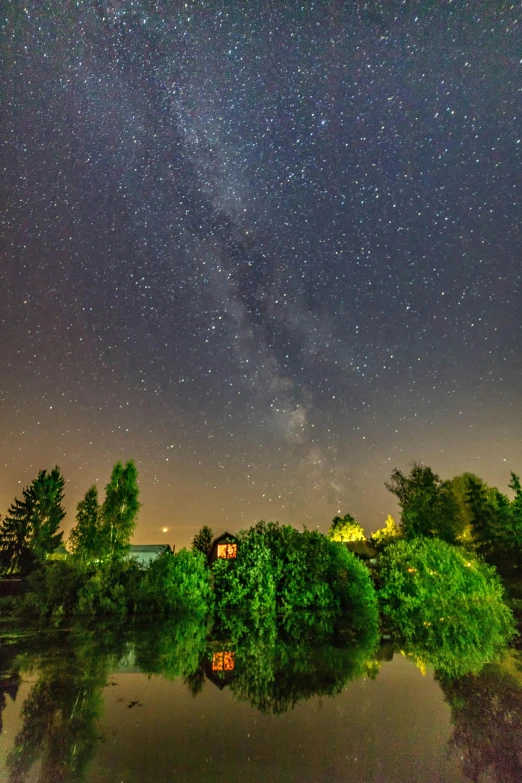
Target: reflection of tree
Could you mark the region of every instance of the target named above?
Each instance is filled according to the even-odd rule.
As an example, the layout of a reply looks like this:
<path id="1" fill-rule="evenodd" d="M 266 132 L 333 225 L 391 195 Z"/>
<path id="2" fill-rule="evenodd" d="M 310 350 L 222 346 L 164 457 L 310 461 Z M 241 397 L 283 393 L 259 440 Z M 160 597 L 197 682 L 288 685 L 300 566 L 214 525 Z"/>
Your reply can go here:
<path id="1" fill-rule="evenodd" d="M 193 684 L 191 688 L 192 692 L 202 690 L 195 685 L 198 679 L 197 672 L 205 655 L 207 644 L 206 640 L 208 628 L 206 622 L 198 617 L 183 616 L 146 628 L 136 629 L 133 635 L 137 663 L 143 671 L 149 674 L 158 674 L 170 680 L 180 676 L 186 678 Z"/>
<path id="2" fill-rule="evenodd" d="M 516 669 L 515 652 L 505 657 L 501 665 L 487 665 L 479 675 L 469 675 L 457 680 L 442 679 L 441 684 L 444 693 L 451 707 L 454 729 L 451 743 L 458 751 L 463 760 L 463 771 L 469 779 L 477 783 L 487 770 L 494 775 L 491 779 L 500 783 L 519 783 L 522 779 L 522 668 Z"/>
<path id="3" fill-rule="evenodd" d="M 102 691 L 106 681 L 108 669 L 108 654 L 94 643 L 91 636 L 80 638 L 68 637 L 57 649 L 53 646 L 51 653 L 37 661 L 38 680 L 32 688 L 21 710 L 23 725 L 14 742 L 14 746 L 8 757 L 7 764 L 10 774 L 9 783 L 23 783 L 37 760 L 41 759 L 39 779 L 43 783 L 62 781 L 78 781 L 82 780 L 99 738 L 97 726 L 102 711 Z"/>
<path id="4" fill-rule="evenodd" d="M 7 695 L 14 701 L 15 701 L 21 680 L 15 660 L 18 650 L 17 646 L 3 642 L 0 648 L 0 736 L 3 729 L 3 712 L 7 704 Z"/>
<path id="5" fill-rule="evenodd" d="M 312 633 L 309 613 L 302 613 L 293 619 L 291 639 L 281 628 L 277 636 L 270 635 L 266 638 L 243 633 L 235 648 L 235 668 L 230 687 L 237 699 L 247 701 L 263 712 L 282 714 L 302 701 L 314 696 L 335 695 L 341 692 L 347 682 L 362 676 L 369 671 L 368 664 L 372 661 L 378 637 L 376 627 L 373 634 L 367 633 L 363 644 L 347 640 L 341 641 L 335 631 L 336 618 L 317 617 L 317 634 Z M 335 633 L 330 633 L 323 631 L 331 623 Z M 299 622 L 303 630 L 300 642 L 298 630 Z"/>

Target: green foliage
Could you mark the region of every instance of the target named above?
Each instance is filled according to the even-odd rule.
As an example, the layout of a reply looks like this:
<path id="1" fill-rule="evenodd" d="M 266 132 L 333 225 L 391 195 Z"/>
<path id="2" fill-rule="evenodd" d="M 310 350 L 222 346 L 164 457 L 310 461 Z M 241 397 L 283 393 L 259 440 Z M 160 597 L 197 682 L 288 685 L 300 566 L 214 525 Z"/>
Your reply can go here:
<path id="1" fill-rule="evenodd" d="M 76 616 L 103 615 L 123 618 L 136 611 L 138 598 L 144 573 L 144 568 L 133 559 L 108 561 L 94 568 L 87 569 L 82 587 L 78 592 L 77 603 L 73 611 Z"/>
<path id="2" fill-rule="evenodd" d="M 62 504 L 64 492 L 64 479 L 56 465 L 49 473 L 42 469 L 29 487 L 24 488 L 22 501 L 16 497 L 0 527 L 0 547 L 4 569 L 9 573 L 16 571 L 29 572 L 38 560 L 42 560 L 60 544 L 63 534 L 57 532 L 65 514 Z"/>
<path id="3" fill-rule="evenodd" d="M 27 582 L 27 591 L 19 603 L 19 611 L 22 615 L 48 617 L 58 624 L 64 619 L 74 616 L 111 615 L 122 617 L 135 611 L 137 598 L 143 576 L 143 568 L 134 561 L 110 561 L 96 566 L 86 565 L 77 559 L 67 561 L 50 561 L 32 573 Z"/>
<path id="4" fill-rule="evenodd" d="M 467 500 L 471 516 L 472 539 L 477 550 L 489 560 L 503 569 L 517 566 L 522 548 L 522 492 L 519 477 L 512 472 L 509 486 L 514 492 L 513 502 L 496 488 L 489 488 L 479 479 L 473 476 L 468 477 L 468 483 Z"/>
<path id="5" fill-rule="evenodd" d="M 87 491 L 84 497 L 77 505 L 76 525 L 71 532 L 69 540 L 69 548 L 74 555 L 86 562 L 94 561 L 99 558 L 103 551 L 103 545 L 100 528 L 101 518 L 101 511 L 98 500 L 98 491 L 96 486 L 92 485 Z"/>
<path id="6" fill-rule="evenodd" d="M 307 624 L 315 635 L 319 631 L 346 639 L 359 634 L 374 634 L 378 624 L 378 616 L 375 591 L 367 570 L 363 564 L 342 545 L 331 541 L 318 532 L 301 532 L 290 526 L 261 522 L 248 531 L 240 533 L 238 537 L 238 555 L 236 559 L 216 562 L 213 568 L 217 614 L 224 630 L 240 638 L 239 628 L 246 629 L 244 633 L 267 633 L 271 639 L 274 615 L 280 628 L 291 638 L 299 638 Z"/>
<path id="7" fill-rule="evenodd" d="M 210 553 L 214 537 L 212 529 L 208 526 L 203 526 L 195 535 L 192 542 L 192 549 L 203 553 L 207 558 Z"/>
<path id="8" fill-rule="evenodd" d="M 202 552 L 182 549 L 175 554 L 167 552 L 155 559 L 147 569 L 139 594 L 139 608 L 141 612 L 169 614 L 186 612 L 195 615 L 204 616 L 212 610 L 213 597 L 210 581 L 210 573 L 206 565 L 206 559 Z"/>
<path id="9" fill-rule="evenodd" d="M 122 559 L 128 553 L 131 537 L 135 527 L 140 504 L 138 500 L 139 492 L 137 481 L 137 470 L 133 461 L 129 460 L 124 467 L 120 461 L 114 465 L 109 483 L 106 487 L 105 499 L 101 511 L 100 537 L 101 543 L 101 558 L 112 560 Z"/>
<path id="10" fill-rule="evenodd" d="M 383 549 L 389 544 L 397 541 L 401 534 L 401 532 L 393 517 L 389 514 L 387 517 L 384 527 L 371 534 L 371 542 L 379 549 Z"/>
<path id="11" fill-rule="evenodd" d="M 460 513 L 458 504 L 453 493 L 450 481 L 444 481 L 428 467 L 414 463 L 408 476 L 396 468 L 392 472 L 391 481 L 385 485 L 398 498 L 401 508 L 401 518 L 402 532 L 407 539 L 418 537 L 437 537 L 449 543 L 455 543 L 464 530 L 465 522 Z"/>
<path id="12" fill-rule="evenodd" d="M 212 569 L 216 602 L 216 619 L 223 635 L 234 634 L 239 637 L 244 629 L 248 634 L 253 630 L 257 633 L 262 633 L 265 628 L 269 630 L 274 627 L 276 602 L 274 572 L 270 550 L 263 532 L 255 528 L 247 532 L 241 532 L 238 536 L 238 551 L 236 559 L 226 560 L 217 560 Z"/>
<path id="13" fill-rule="evenodd" d="M 364 531 L 362 527 L 350 514 L 346 514 L 343 518 L 337 516 L 332 520 L 332 524 L 328 530 L 328 538 L 333 541 L 339 542 L 364 541 L 365 537 Z"/>
<path id="14" fill-rule="evenodd" d="M 411 541 L 400 541 L 387 547 L 380 559 L 380 587 L 379 596 L 382 613 L 400 639 L 406 652 L 439 670 L 454 675 L 479 671 L 486 661 L 492 660 L 514 633 L 513 617 L 503 600 L 503 588 L 494 570 L 478 559 L 470 557 L 462 550 L 435 539 L 415 539 Z"/>

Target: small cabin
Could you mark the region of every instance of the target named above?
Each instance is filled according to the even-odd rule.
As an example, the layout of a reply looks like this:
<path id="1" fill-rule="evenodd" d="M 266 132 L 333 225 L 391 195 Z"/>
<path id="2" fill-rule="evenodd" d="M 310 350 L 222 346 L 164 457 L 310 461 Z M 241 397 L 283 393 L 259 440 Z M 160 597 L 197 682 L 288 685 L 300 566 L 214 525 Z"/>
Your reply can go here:
<path id="1" fill-rule="evenodd" d="M 167 544 L 150 544 L 146 545 L 131 545 L 129 548 L 129 558 L 133 559 L 142 565 L 147 566 L 159 556 L 167 552 L 173 553 L 173 549 Z"/>
<path id="2" fill-rule="evenodd" d="M 209 565 L 211 565 L 218 559 L 235 559 L 237 556 L 237 538 L 233 535 L 227 532 L 225 532 L 213 541 L 208 558 Z"/>

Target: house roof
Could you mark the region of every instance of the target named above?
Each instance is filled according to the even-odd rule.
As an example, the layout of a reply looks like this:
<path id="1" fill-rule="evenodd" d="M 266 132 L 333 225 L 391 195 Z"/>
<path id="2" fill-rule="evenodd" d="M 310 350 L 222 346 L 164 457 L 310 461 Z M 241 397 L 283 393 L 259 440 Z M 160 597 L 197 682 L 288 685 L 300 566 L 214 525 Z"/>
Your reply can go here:
<path id="1" fill-rule="evenodd" d="M 170 544 L 146 544 L 142 545 L 130 545 L 130 553 L 136 553 L 140 552 L 147 553 L 160 552 L 170 548 Z"/>
<path id="2" fill-rule="evenodd" d="M 227 532 L 225 532 L 213 540 L 213 545 L 222 541 L 230 540 L 235 541 L 237 540 L 236 536 Z"/>

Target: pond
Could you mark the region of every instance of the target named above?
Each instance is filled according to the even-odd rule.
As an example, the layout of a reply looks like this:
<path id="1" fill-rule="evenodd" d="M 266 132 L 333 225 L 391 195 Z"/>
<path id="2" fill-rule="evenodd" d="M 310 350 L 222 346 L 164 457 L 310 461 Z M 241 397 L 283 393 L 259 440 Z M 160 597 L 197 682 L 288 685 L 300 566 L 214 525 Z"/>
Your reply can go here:
<path id="1" fill-rule="evenodd" d="M 499 663 L 487 665 L 480 674 L 453 679 L 438 675 L 384 643 L 367 659 L 356 649 L 315 648 L 309 644 L 210 641 L 189 624 L 164 623 L 144 629 L 125 629 L 103 626 L 92 629 L 78 626 L 67 629 L 2 629 L 0 641 L 0 780 L 11 783 L 68 781 L 142 783 L 163 781 L 298 782 L 356 781 L 360 783 L 491 781 L 522 781 L 522 663 L 519 653 L 510 649 Z"/>

